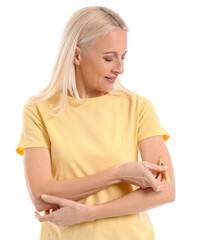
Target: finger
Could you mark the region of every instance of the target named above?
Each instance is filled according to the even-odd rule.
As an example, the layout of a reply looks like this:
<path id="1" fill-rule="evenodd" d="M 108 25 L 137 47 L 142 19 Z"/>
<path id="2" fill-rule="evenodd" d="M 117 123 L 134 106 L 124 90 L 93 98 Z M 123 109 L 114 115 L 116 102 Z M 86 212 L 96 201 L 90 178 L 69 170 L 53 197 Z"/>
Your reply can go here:
<path id="1" fill-rule="evenodd" d="M 166 166 L 162 166 L 148 162 L 145 162 L 145 166 L 147 167 L 151 170 L 158 172 L 163 172 L 167 170 L 169 168 Z"/>
<path id="2" fill-rule="evenodd" d="M 52 212 L 56 211 L 58 208 L 54 208 L 56 209 L 52 209 Z"/>
<path id="3" fill-rule="evenodd" d="M 145 174 L 145 176 L 149 185 L 155 190 L 153 191 L 156 191 L 157 193 L 158 189 L 158 181 L 156 180 L 151 172 L 147 171 Z"/>
<path id="4" fill-rule="evenodd" d="M 157 177 L 158 177 L 160 173 L 155 171 L 152 172 L 152 173 L 155 179 L 157 179 Z"/>
<path id="5" fill-rule="evenodd" d="M 54 213 L 52 213 L 45 215 L 41 216 L 36 210 L 35 213 L 35 217 L 41 222 L 49 221 L 53 220 L 54 216 Z"/>
<path id="6" fill-rule="evenodd" d="M 162 184 L 166 184 L 167 182 L 167 180 L 165 176 L 163 174 Z"/>
<path id="7" fill-rule="evenodd" d="M 158 173 L 154 171 L 153 171 L 152 172 L 153 175 L 156 179 L 158 175 Z"/>
<path id="8" fill-rule="evenodd" d="M 163 174 L 161 173 L 159 173 L 157 177 L 157 179 L 160 183 L 163 179 Z"/>
<path id="9" fill-rule="evenodd" d="M 51 203 L 57 204 L 62 207 L 65 206 L 66 202 L 66 199 L 54 196 L 42 194 L 41 198 L 46 202 Z"/>
<path id="10" fill-rule="evenodd" d="M 49 213 L 49 210 L 45 210 L 44 213 L 46 215 L 50 214 Z"/>

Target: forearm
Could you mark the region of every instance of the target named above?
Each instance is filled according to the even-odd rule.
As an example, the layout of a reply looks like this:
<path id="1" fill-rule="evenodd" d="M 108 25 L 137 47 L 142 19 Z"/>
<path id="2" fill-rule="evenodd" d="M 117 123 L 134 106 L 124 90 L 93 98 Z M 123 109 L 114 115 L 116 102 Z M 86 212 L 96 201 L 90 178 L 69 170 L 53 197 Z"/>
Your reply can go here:
<path id="1" fill-rule="evenodd" d="M 158 192 L 155 192 L 152 188 L 142 189 L 138 189 L 120 198 L 98 205 L 92 206 L 88 206 L 89 211 L 89 215 L 92 220 L 93 221 L 97 219 L 107 218 L 132 214 L 136 214 L 153 208 L 157 207 L 166 203 L 174 201 L 175 195 L 175 190 L 173 186 L 171 189 L 166 190 Z"/>
<path id="2" fill-rule="evenodd" d="M 104 189 L 114 184 L 120 183 L 120 181 L 117 176 L 117 169 L 118 165 L 111 168 L 95 174 L 84 177 L 72 179 L 64 180 L 49 180 L 44 182 L 36 193 L 36 201 L 37 199 L 36 207 L 38 211 L 41 211 L 49 209 L 58 207 L 57 205 L 51 204 L 44 202 L 41 198 L 41 194 L 45 194 L 52 195 L 73 200 L 76 201 L 84 198 L 88 196 Z"/>

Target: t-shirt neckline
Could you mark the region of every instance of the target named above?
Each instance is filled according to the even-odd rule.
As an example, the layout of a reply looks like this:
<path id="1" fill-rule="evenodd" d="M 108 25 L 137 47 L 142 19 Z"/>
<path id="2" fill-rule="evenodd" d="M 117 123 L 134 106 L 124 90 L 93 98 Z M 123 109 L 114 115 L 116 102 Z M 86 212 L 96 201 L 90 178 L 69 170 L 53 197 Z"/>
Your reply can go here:
<path id="1" fill-rule="evenodd" d="M 82 98 L 80 99 L 86 102 L 92 102 L 102 100 L 106 98 L 108 98 L 109 94 L 107 94 L 109 93 L 105 94 L 101 96 L 96 97 Z M 78 101 L 78 99 L 75 99 L 77 98 L 71 96 L 67 96 L 69 100 L 77 100 Z"/>
<path id="2" fill-rule="evenodd" d="M 85 102 L 94 102 L 107 99 L 110 95 L 109 93 L 105 94 L 101 96 L 88 98 L 81 98 L 81 100 L 83 100 Z M 74 97 L 67 95 L 68 100 L 71 101 L 75 101 L 79 102 L 77 101 L 79 100 Z M 59 91 L 59 94 L 61 94 L 61 91 Z"/>

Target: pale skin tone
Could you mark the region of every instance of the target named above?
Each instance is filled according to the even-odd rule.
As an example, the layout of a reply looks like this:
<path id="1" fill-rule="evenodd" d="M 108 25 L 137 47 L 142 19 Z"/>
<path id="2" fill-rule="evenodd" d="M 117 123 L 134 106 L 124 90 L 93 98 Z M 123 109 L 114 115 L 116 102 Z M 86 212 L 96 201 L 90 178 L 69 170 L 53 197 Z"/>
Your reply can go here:
<path id="1" fill-rule="evenodd" d="M 116 78 L 120 74 L 124 73 L 124 58 L 126 54 L 127 50 L 127 33 L 122 30 L 113 31 L 106 35 L 97 39 L 95 43 L 90 48 L 86 53 L 81 51 L 80 47 L 76 47 L 76 52 L 74 60 L 76 76 L 77 87 L 81 98 L 87 98 L 96 97 L 104 95 L 113 89 L 113 84 L 106 80 L 105 77 L 111 77 Z"/>
<path id="2" fill-rule="evenodd" d="M 40 216 L 38 212 L 34 213 L 36 217 L 40 222 L 49 221 L 59 226 L 67 226 L 83 222 L 90 221 L 97 219 L 136 213 L 140 212 L 174 201 L 175 195 L 174 177 L 173 168 L 170 156 L 163 139 L 162 136 L 155 136 L 141 140 L 138 145 L 143 163 L 141 163 L 144 171 L 148 171 L 147 178 L 140 188 L 120 198 L 103 204 L 92 206 L 88 206 L 66 198 L 63 194 L 52 196 L 48 193 L 46 199 L 43 199 L 45 204 L 45 210 L 43 206 L 45 212 L 45 216 Z M 127 33 L 122 30 L 116 30 L 96 40 L 94 44 L 90 48 L 89 52 L 85 53 L 78 47 L 76 47 L 76 53 L 74 58 L 77 86 L 81 98 L 87 98 L 103 96 L 113 88 L 114 83 L 110 82 L 104 77 L 115 78 L 124 72 L 124 60 L 127 50 Z M 160 157 L 167 168 L 167 172 L 170 179 L 170 183 L 167 182 L 163 170 L 154 168 L 159 164 Z M 42 179 L 49 179 L 51 176 L 44 175 Z M 29 165 L 25 162 L 25 169 L 29 169 Z M 44 173 L 44 168 L 42 172 L 42 176 Z M 52 209 L 50 213 L 48 209 Z M 37 154 L 36 159 L 39 158 Z"/>

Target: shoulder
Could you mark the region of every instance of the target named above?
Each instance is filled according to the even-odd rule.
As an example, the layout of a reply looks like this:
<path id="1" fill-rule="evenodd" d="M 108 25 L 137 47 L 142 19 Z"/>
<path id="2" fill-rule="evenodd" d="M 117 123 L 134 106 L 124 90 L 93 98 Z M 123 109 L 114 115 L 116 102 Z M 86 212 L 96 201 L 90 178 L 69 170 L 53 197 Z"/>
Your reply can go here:
<path id="1" fill-rule="evenodd" d="M 109 95 L 113 96 L 117 96 L 125 99 L 129 99 L 132 100 L 137 101 L 138 94 L 127 89 L 118 89 L 114 88 L 113 90 L 109 92 Z"/>
<path id="2" fill-rule="evenodd" d="M 153 107 L 152 100 L 151 102 L 150 98 L 138 93 L 127 90 L 128 91 L 119 89 L 112 89 L 114 90 L 110 92 L 110 95 L 114 95 L 122 97 L 120 98 L 128 99 L 130 102 L 131 103 L 135 104 L 139 110 L 140 111 L 144 108 L 149 108 Z"/>
<path id="3" fill-rule="evenodd" d="M 150 98 L 140 94 L 136 93 L 135 92 L 137 99 L 137 100 L 140 105 L 144 103 L 151 102 Z"/>
<path id="4" fill-rule="evenodd" d="M 54 104 L 55 99 L 57 98 L 55 94 L 54 96 L 48 99 L 44 100 L 41 101 L 34 96 L 29 96 L 25 102 L 23 108 L 23 113 L 25 114 L 29 114 L 35 116 L 33 117 L 43 118 L 47 116 L 47 115 L 49 116 L 50 111 L 51 113 L 51 109 L 50 107 L 53 102 Z"/>
<path id="5" fill-rule="evenodd" d="M 57 92 L 51 96 L 45 95 L 39 96 L 41 95 L 33 95 L 27 98 L 26 103 L 25 101 L 25 105 L 30 105 L 37 108 L 44 108 L 49 106 L 50 105 L 55 105 L 59 102 L 60 98 L 60 92 Z"/>
<path id="6" fill-rule="evenodd" d="M 138 107 L 140 110 L 144 108 L 149 108 L 154 107 L 152 102 L 150 98 L 142 95 L 140 94 L 136 94 L 137 99 L 137 103 Z"/>

